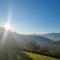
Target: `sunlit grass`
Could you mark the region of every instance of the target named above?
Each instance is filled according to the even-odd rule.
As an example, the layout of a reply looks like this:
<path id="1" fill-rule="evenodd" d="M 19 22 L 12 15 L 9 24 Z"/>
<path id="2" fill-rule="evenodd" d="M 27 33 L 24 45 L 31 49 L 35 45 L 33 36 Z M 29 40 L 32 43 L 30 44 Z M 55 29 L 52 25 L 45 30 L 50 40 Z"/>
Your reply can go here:
<path id="1" fill-rule="evenodd" d="M 31 53 L 25 52 L 27 54 L 34 60 L 58 60 L 60 59 L 56 59 L 51 57 L 40 55 Z"/>

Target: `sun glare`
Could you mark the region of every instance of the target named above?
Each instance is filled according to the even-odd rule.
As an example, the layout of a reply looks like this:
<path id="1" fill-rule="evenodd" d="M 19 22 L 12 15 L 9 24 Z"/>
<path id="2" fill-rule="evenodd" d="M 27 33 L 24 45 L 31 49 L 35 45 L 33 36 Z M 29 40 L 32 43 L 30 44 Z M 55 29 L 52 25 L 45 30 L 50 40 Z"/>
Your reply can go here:
<path id="1" fill-rule="evenodd" d="M 10 24 L 8 23 L 4 25 L 4 27 L 6 31 L 10 30 Z"/>

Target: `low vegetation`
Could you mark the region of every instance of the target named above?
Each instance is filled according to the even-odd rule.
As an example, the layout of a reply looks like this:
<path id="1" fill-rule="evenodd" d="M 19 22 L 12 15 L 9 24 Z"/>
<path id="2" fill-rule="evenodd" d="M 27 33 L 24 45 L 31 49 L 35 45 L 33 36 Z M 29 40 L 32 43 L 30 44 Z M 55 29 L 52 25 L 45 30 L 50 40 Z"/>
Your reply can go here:
<path id="1" fill-rule="evenodd" d="M 56 59 L 51 57 L 41 55 L 30 53 L 26 52 L 24 53 L 28 54 L 28 57 L 29 55 L 32 59 L 33 60 L 58 60 L 60 59 Z"/>

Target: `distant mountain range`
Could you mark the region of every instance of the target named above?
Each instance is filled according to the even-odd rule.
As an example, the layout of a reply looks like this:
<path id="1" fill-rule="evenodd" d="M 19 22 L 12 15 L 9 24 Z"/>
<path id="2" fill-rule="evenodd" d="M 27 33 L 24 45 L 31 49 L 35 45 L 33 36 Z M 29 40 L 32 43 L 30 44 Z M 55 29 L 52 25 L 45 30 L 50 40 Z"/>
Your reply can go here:
<path id="1" fill-rule="evenodd" d="M 25 48 L 28 43 L 32 41 L 34 41 L 42 47 L 47 46 L 51 45 L 50 46 L 50 47 L 53 46 L 54 47 L 59 46 L 60 46 L 60 33 L 53 33 L 41 35 L 26 35 L 18 34 L 15 32 L 8 31 L 8 33 L 5 39 L 4 38 L 4 43 L 2 44 L 2 40 L 5 32 L 5 29 L 4 28 L 0 28 L 0 45 L 1 47 L 1 43 L 3 46 L 8 47 L 14 47 L 18 45 L 20 46 L 18 47 L 22 46 L 20 47 Z M 59 48 L 60 48 L 60 47 L 59 47 Z"/>
<path id="2" fill-rule="evenodd" d="M 32 41 L 34 41 L 41 46 L 45 46 L 48 45 L 48 44 L 53 42 L 53 41 L 47 38 L 37 35 L 19 35 L 15 33 L 13 33 L 14 38 L 21 42 L 22 42 L 23 46 L 24 45 Z"/>
<path id="3" fill-rule="evenodd" d="M 50 33 L 46 34 L 42 35 L 42 36 L 54 41 L 60 41 L 60 33 Z"/>

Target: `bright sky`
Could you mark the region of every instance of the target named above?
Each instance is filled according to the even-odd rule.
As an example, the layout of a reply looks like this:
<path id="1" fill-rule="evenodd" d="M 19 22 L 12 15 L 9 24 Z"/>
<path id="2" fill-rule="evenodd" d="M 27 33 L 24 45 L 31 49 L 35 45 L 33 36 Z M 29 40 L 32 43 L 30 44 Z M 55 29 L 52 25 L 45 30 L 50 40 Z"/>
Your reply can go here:
<path id="1" fill-rule="evenodd" d="M 15 31 L 21 34 L 34 34 L 38 33 L 36 34 L 49 33 L 60 32 L 60 0 L 0 0 L 0 25 L 2 25 L 6 23 L 8 19 L 9 21 L 10 19 L 10 25 L 13 27 L 14 31 Z"/>

